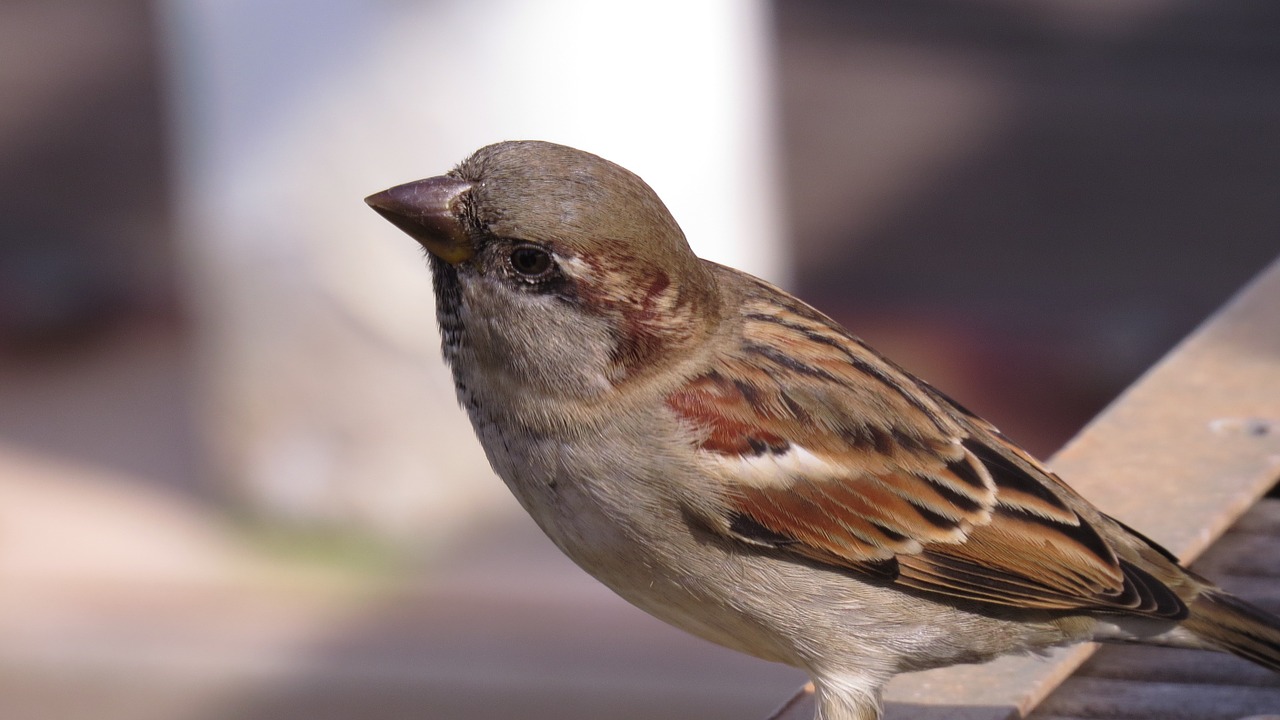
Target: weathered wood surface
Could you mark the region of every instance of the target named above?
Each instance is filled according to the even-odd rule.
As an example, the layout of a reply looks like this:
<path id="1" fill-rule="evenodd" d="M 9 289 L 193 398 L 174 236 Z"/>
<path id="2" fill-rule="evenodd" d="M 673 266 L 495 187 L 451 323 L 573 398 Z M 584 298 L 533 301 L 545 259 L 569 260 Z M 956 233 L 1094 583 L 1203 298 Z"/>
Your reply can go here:
<path id="1" fill-rule="evenodd" d="M 1197 557 L 1275 484 L 1280 474 L 1280 264 L 1278 260 L 1126 391 L 1051 460 L 1051 467 L 1100 508 L 1143 532 L 1186 560 Z M 1094 652 L 1094 645 L 1056 651 L 1049 659 L 1005 658 L 982 666 L 964 666 L 902 676 L 890 684 L 886 694 L 888 720 L 1004 720 L 1026 716 Z M 1100 712 L 1079 717 L 1239 717 L 1280 710 L 1280 689 L 1273 685 L 1209 686 L 1185 715 L 1169 714 L 1178 702 L 1167 699 L 1182 679 L 1151 686 L 1124 708 L 1099 702 Z M 1223 551 L 1237 550 L 1244 564 L 1277 566 L 1280 545 L 1244 532 L 1229 541 Z M 1119 701 L 1125 696 L 1109 678 L 1072 677 L 1071 686 Z M 814 712 L 810 699 L 800 697 L 777 716 L 779 720 L 807 720 Z M 1280 596 L 1280 589 L 1261 589 L 1253 582 L 1217 577 L 1231 590 L 1258 589 L 1261 603 Z M 1063 696 L 1060 706 L 1047 707 L 1038 720 L 1076 716 L 1084 709 Z M 1244 521 L 1247 529 L 1280 512 L 1268 503 Z M 1241 677 L 1256 677 L 1240 663 L 1233 666 Z M 1200 666 L 1211 653 L 1181 662 Z M 1152 659 L 1170 657 L 1178 651 L 1158 650 Z M 1146 715 L 1131 714 L 1147 704 L 1152 710 Z M 1210 706 L 1225 714 L 1202 714 Z"/>
<path id="2" fill-rule="evenodd" d="M 1248 716 L 1280 712 L 1280 677 L 1252 663 L 1224 654 L 1134 646 L 1105 646 L 1042 702 L 1030 719 L 1049 720 L 1063 716 L 1093 720 L 1121 717 L 1131 720 L 1236 720 Z M 1280 612 L 1280 498 L 1274 494 L 1260 501 L 1194 564 L 1194 570 L 1214 579 L 1228 589 L 1273 612 Z"/>

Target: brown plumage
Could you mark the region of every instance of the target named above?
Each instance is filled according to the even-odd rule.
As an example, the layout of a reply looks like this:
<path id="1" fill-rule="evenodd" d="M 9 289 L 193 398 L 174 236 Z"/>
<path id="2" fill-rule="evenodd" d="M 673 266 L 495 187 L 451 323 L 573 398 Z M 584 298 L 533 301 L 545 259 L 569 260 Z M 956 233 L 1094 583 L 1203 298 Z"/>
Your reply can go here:
<path id="1" fill-rule="evenodd" d="M 820 312 L 764 281 L 695 257 L 662 202 L 637 176 L 594 155 L 550 143 L 516 142 L 484 147 L 448 175 L 385 190 L 366 201 L 430 251 L 444 348 L 463 403 L 494 468 L 552 540 L 580 565 L 639 607 L 690 632 L 742 651 L 805 668 L 816 682 L 819 718 L 876 718 L 881 685 L 894 674 L 1093 639 L 1221 649 L 1280 670 L 1280 622 L 1186 571 L 1162 548 L 1092 507 L 1045 467 L 989 425 L 870 349 Z"/>

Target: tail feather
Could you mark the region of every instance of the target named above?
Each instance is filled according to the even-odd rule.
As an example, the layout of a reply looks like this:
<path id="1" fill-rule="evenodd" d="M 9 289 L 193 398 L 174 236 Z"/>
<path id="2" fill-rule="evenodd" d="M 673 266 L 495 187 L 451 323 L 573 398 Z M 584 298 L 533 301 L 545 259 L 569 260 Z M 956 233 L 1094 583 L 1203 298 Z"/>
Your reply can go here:
<path id="1" fill-rule="evenodd" d="M 1181 626 L 1208 644 L 1268 668 L 1275 672 L 1280 672 L 1280 619 L 1242 600 L 1216 588 L 1205 591 L 1191 604 L 1189 617 Z"/>

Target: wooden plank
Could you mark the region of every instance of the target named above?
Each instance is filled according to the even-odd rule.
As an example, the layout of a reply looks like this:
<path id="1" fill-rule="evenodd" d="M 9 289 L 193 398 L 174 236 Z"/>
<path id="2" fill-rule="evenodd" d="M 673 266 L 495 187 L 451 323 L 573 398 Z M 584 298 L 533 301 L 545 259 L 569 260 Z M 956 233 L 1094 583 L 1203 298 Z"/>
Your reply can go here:
<path id="1" fill-rule="evenodd" d="M 1062 683 L 1064 692 L 1056 693 L 1040 708 L 1047 713 L 1087 718 L 1120 717 L 1135 720 L 1233 720 L 1255 715 L 1259 707 L 1280 708 L 1280 688 L 1209 685 L 1198 686 L 1190 693 L 1184 684 L 1154 682 L 1134 683 L 1109 679 L 1074 677 Z"/>
<path id="2" fill-rule="evenodd" d="M 1041 717 L 1041 720 L 1127 720 L 1120 717 L 1099 717 L 1095 715 L 1092 717 L 1069 717 L 1065 715 L 1048 715 Z"/>
<path id="3" fill-rule="evenodd" d="M 1105 647 L 1088 660 L 1073 676 L 1116 680 L 1149 681 L 1195 685 L 1219 685 L 1277 687 L 1280 681 L 1275 674 L 1262 667 L 1231 655 L 1201 651 L 1143 646 L 1116 646 Z M 1034 717 L 1041 718 L 1038 711 Z"/>
<path id="4" fill-rule="evenodd" d="M 1199 555 L 1274 484 L 1280 472 L 1280 293 L 1280 263 L 1276 262 L 1126 391 L 1053 458 L 1050 465 L 1070 484 L 1108 513 L 1137 528 L 1186 560 Z M 961 666 L 898 677 L 886 691 L 887 719 L 921 718 L 924 708 L 941 709 L 947 717 L 969 720 L 1005 720 L 1023 716 L 1094 652 L 1091 645 L 1055 651 L 1048 659 L 1005 658 L 983 666 Z M 812 702 L 799 701 L 787 708 L 777 720 L 806 720 L 813 714 Z M 1051 714 L 1072 715 L 1057 708 Z"/>
<path id="5" fill-rule="evenodd" d="M 1136 646 L 1105 646 L 1078 670 L 1072 679 L 1108 680 L 1105 684 L 1068 682 L 1056 689 L 1030 717 L 1034 720 L 1050 720 L 1052 710 L 1090 711 L 1097 713 L 1115 709 L 1111 697 L 1123 693 L 1116 683 L 1129 685 L 1128 695 L 1140 701 L 1149 696 L 1152 683 L 1165 687 L 1159 701 L 1135 709 L 1144 717 L 1159 716 L 1161 707 L 1176 703 L 1173 688 L 1181 688 L 1186 706 L 1193 708 L 1205 698 L 1240 688 L 1263 688 L 1280 692 L 1280 676 L 1261 667 L 1226 654 Z M 1280 499 L 1268 496 L 1255 505 L 1192 566 L 1195 571 L 1215 578 L 1225 587 L 1271 611 L 1280 610 L 1280 562 L 1280 535 L 1273 533 L 1280 515 Z M 1275 698 L 1268 693 L 1232 693 L 1239 703 L 1231 709 L 1257 713 L 1276 711 Z M 1222 571 L 1252 573 L 1248 575 L 1220 575 Z M 1092 692 L 1103 692 L 1102 696 L 1091 696 Z"/>
<path id="6" fill-rule="evenodd" d="M 1259 534 L 1240 534 L 1232 533 L 1225 536 L 1206 553 L 1206 560 L 1211 555 L 1211 562 L 1198 562 L 1197 567 L 1201 572 L 1216 575 L 1265 576 L 1280 576 L 1280 553 L 1277 553 L 1277 537 Z"/>
<path id="7" fill-rule="evenodd" d="M 1209 573 L 1206 577 L 1211 577 L 1222 588 L 1243 598 L 1263 609 L 1275 614 L 1280 614 L 1280 584 L 1274 578 L 1258 576 L 1232 575 L 1224 575 L 1216 573 Z M 1272 552 L 1280 552 L 1279 548 Z"/>
<path id="8" fill-rule="evenodd" d="M 1263 534 L 1280 537 L 1280 498 L 1270 498 L 1256 504 L 1243 514 L 1232 528 L 1233 533 Z M 1206 552 L 1206 557 L 1210 553 Z"/>

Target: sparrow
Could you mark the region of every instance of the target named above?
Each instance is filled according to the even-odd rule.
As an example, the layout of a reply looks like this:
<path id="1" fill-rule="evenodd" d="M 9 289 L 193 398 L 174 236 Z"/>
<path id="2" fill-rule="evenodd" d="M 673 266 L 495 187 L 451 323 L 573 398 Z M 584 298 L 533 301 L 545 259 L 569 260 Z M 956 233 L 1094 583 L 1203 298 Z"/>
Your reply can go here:
<path id="1" fill-rule="evenodd" d="M 634 173 L 592 154 L 552 143 L 527 141 L 484 146 L 445 175 L 400 185 L 365 198 L 368 205 L 423 246 L 428 254 L 443 348 L 458 394 L 493 469 L 555 545 L 614 592 L 659 619 L 720 645 L 806 670 L 816 689 L 816 719 L 871 720 L 881 716 L 881 688 L 893 675 L 1085 641 L 1131 642 L 1226 651 L 1280 672 L 1280 621 L 1184 569 L 1166 549 L 1094 507 L 995 427 L 883 357 L 824 314 L 764 280 L 695 256 L 675 220 L 652 189 Z"/>

